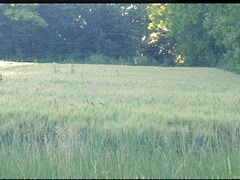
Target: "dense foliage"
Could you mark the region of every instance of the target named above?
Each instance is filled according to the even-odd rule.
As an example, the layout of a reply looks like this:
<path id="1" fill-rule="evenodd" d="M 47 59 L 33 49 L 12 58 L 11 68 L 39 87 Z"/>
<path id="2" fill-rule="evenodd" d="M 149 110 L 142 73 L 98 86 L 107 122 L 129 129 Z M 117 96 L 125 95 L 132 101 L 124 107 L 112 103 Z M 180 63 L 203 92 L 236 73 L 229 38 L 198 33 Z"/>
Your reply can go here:
<path id="1" fill-rule="evenodd" d="M 138 13 L 136 13 L 137 6 L 109 4 L 66 4 L 68 5 L 57 4 L 53 5 L 45 4 L 39 5 L 1 5 L 1 18 L 4 23 L 0 27 L 2 45 L 0 49 L 1 56 L 4 58 L 18 57 L 16 58 L 34 58 L 47 60 L 52 59 L 62 60 L 71 58 L 74 59 L 80 59 L 91 55 L 98 54 L 116 58 L 121 57 L 133 57 L 138 53 L 139 45 L 140 33 L 145 30 L 144 23 L 144 16 L 139 14 L 139 8 L 141 10 L 142 6 L 138 8 Z"/>
<path id="2" fill-rule="evenodd" d="M 150 15 L 154 17 L 152 20 L 153 22 L 149 24 L 151 28 L 158 32 L 163 30 L 163 28 L 168 29 L 167 38 L 168 36 L 169 41 L 174 42 L 174 47 L 176 48 L 176 52 L 172 53 L 177 56 L 177 52 L 185 58 L 185 66 L 198 66 L 223 67 L 240 71 L 240 53 L 239 49 L 240 35 L 240 31 L 238 31 L 240 24 L 238 20 L 240 17 L 240 5 L 236 4 L 179 4 L 153 4 L 151 8 L 153 9 Z M 157 43 L 160 41 L 164 42 L 166 40 L 160 37 Z"/>
<path id="3" fill-rule="evenodd" d="M 0 51 L 0 57 L 4 59 L 31 60 L 36 59 L 41 62 L 56 61 L 66 61 L 89 62 L 92 58 L 94 63 L 124 63 L 148 65 L 153 64 L 153 60 L 157 65 L 174 65 L 195 66 L 220 67 L 240 71 L 240 49 L 239 45 L 240 39 L 240 21 L 239 4 L 125 4 L 26 4 L 0 4 L 0 38 L 1 42 Z M 138 61 L 136 57 L 140 57 Z"/>

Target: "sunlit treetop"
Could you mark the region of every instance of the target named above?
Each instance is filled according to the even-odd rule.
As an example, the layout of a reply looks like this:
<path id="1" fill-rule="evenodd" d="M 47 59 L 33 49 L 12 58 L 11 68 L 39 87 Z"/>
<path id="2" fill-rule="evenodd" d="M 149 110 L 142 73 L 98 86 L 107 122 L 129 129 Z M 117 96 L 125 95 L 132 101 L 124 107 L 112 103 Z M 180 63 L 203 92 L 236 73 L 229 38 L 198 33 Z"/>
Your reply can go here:
<path id="1" fill-rule="evenodd" d="M 147 5 L 146 11 L 147 9 L 147 16 L 149 20 L 149 24 L 148 24 L 147 28 L 150 32 L 148 39 L 148 45 L 156 45 L 161 39 L 162 37 L 163 42 L 166 42 L 166 44 L 161 44 L 159 52 L 162 53 L 162 50 L 160 49 L 165 49 L 169 48 L 169 43 L 167 43 L 166 39 L 168 39 L 168 37 L 170 30 L 169 28 L 170 24 L 169 18 L 170 10 L 169 5 L 167 4 L 157 3 L 159 4 L 152 4 L 148 6 Z M 177 53 L 176 52 L 174 49 L 174 45 L 172 50 L 169 49 L 168 51 L 175 59 L 174 63 L 179 64 L 180 64 L 184 63 L 186 59 L 182 56 Z"/>
<path id="2" fill-rule="evenodd" d="M 167 10 L 166 5 L 162 4 L 153 4 L 148 6 L 147 7 L 147 12 L 148 18 L 150 21 L 149 26 L 148 24 L 148 29 L 151 30 L 163 30 L 161 29 L 166 28 L 166 22 L 164 21 L 165 15 L 167 12 Z"/>

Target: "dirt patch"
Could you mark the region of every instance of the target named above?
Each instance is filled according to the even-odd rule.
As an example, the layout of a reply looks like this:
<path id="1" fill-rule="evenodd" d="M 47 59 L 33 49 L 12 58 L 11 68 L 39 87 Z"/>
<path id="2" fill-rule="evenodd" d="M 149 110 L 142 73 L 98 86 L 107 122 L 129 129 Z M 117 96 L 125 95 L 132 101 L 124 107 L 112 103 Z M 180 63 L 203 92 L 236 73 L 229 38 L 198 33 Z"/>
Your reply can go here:
<path id="1" fill-rule="evenodd" d="M 10 68 L 13 67 L 24 66 L 29 65 L 33 65 L 34 63 L 23 62 L 19 62 L 7 61 L 0 60 L 0 69 Z"/>
<path id="2" fill-rule="evenodd" d="M 19 72 L 13 70 L 15 69 L 12 69 L 12 68 L 24 66 L 30 66 L 34 64 L 34 63 L 23 62 L 19 62 L 7 61 L 0 60 L 0 71 L 1 69 L 0 74 L 2 76 L 13 76 L 11 77 L 27 76 L 34 74 L 33 73 Z"/>

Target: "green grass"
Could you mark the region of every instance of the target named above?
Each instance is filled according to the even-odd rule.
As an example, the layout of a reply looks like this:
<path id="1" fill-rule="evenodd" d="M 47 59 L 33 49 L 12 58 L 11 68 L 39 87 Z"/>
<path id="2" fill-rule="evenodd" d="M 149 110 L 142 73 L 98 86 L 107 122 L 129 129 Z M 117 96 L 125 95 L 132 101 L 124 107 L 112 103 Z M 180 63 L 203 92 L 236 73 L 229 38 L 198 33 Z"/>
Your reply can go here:
<path id="1" fill-rule="evenodd" d="M 0 178 L 240 178 L 240 75 L 221 70 L 209 68 L 190 68 L 180 67 L 170 68 L 133 66 L 58 64 L 35 64 L 30 66 L 7 68 L 0 68 L 3 78 L 0 82 Z"/>

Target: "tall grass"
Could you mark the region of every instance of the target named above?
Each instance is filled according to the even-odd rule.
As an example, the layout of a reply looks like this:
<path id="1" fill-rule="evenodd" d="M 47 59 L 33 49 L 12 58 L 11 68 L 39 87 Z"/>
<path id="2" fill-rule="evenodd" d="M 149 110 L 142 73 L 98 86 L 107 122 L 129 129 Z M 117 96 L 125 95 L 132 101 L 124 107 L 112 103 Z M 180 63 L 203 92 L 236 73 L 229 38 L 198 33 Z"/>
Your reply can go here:
<path id="1" fill-rule="evenodd" d="M 174 68 L 120 66 L 106 65 L 37 64 L 30 66 L 13 68 L 0 70 L 4 77 L 0 84 L 0 178 L 7 178 L 240 178 L 240 173 L 240 120 L 240 76 L 232 73 L 210 68 L 186 68 L 182 67 Z"/>

